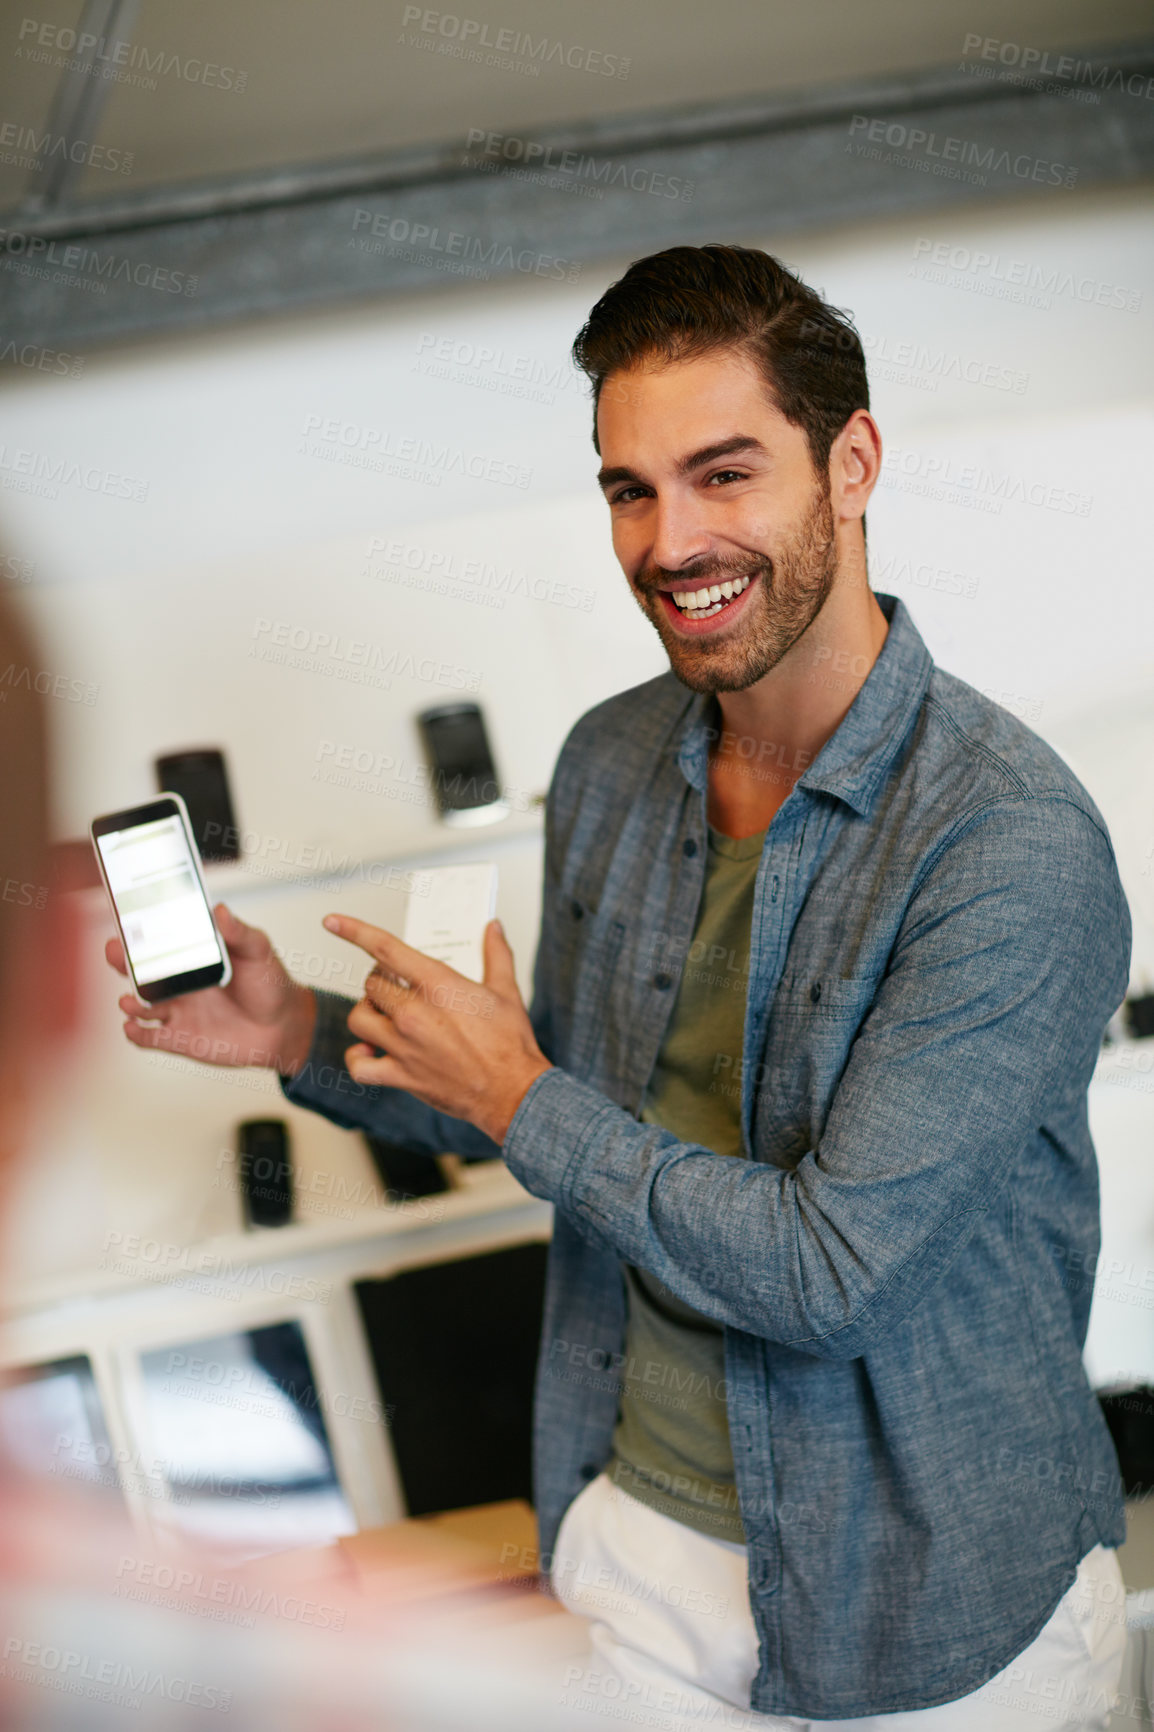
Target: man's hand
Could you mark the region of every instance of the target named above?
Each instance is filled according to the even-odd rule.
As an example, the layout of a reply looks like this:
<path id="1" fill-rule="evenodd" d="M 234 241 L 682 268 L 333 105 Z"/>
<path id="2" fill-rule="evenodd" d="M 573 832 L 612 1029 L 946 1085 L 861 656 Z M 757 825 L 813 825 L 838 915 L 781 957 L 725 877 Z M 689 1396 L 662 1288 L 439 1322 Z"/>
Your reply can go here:
<path id="1" fill-rule="evenodd" d="M 551 1065 L 539 1048 L 515 979 L 512 953 L 498 921 L 489 921 L 484 936 L 484 981 L 480 984 L 413 949 L 388 932 L 352 917 L 331 915 L 322 922 L 328 930 L 362 948 L 377 963 L 365 982 L 365 995 L 348 1016 L 348 1027 L 360 1040 L 344 1053 L 349 1074 L 359 1083 L 404 1089 L 435 1109 L 472 1123 L 500 1145 L 526 1089 Z"/>
<path id="2" fill-rule="evenodd" d="M 149 1004 L 126 993 L 118 1005 L 127 1018 L 123 1029 L 129 1041 L 138 1046 L 176 1053 L 217 1066 L 257 1066 L 275 1069 L 287 1077 L 296 1073 L 307 1059 L 317 1007 L 313 993 L 293 980 L 274 953 L 268 935 L 238 920 L 222 902 L 214 908 L 214 916 L 232 962 L 232 979 L 226 987 L 209 988 Z M 122 943 L 118 937 L 106 942 L 106 959 L 120 974 L 127 974 Z"/>

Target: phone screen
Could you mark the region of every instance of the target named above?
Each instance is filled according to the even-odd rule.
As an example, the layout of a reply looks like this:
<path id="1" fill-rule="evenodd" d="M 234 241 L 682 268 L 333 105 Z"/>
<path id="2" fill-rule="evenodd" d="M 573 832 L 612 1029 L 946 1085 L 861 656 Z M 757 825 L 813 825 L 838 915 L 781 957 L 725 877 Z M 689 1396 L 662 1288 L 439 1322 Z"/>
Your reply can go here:
<path id="1" fill-rule="evenodd" d="M 222 955 L 211 913 L 203 894 L 196 865 L 181 817 L 176 814 L 97 835 L 96 841 L 117 910 L 135 981 L 142 987 L 221 964 Z"/>

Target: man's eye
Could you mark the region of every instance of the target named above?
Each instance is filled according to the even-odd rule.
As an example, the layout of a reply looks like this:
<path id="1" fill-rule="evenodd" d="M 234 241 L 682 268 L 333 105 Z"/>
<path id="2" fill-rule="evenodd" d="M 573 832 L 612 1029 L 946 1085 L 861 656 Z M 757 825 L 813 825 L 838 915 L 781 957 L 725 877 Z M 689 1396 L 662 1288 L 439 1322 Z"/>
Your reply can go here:
<path id="1" fill-rule="evenodd" d="M 639 486 L 631 486 L 622 489 L 612 497 L 610 504 L 631 503 L 635 497 L 640 496 L 645 490 Z"/>
<path id="2" fill-rule="evenodd" d="M 730 480 L 742 480 L 747 478 L 745 472 L 733 470 L 725 470 L 716 472 L 709 477 L 709 484 L 711 485 L 715 482 Z"/>

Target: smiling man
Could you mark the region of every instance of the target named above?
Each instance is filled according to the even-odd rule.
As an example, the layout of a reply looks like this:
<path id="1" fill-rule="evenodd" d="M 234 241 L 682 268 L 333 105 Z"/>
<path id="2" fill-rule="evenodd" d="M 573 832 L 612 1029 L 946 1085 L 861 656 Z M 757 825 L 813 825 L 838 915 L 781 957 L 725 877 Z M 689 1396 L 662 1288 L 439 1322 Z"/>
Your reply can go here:
<path id="1" fill-rule="evenodd" d="M 591 1617 L 592 1657 L 572 1678 L 573 1697 L 687 1724 L 996 1730 L 1037 1725 L 1059 1700 L 1073 1725 L 1103 1727 L 1121 1663 L 1122 1490 L 1110 1438 L 1081 1364 L 1091 1291 L 1063 1271 L 1092 1267 L 1099 1240 L 1096 1166 L 1085 1100 L 1103 1029 L 1127 988 L 1129 921 L 1103 819 L 1065 764 L 1017 720 L 935 665 L 902 603 L 868 588 L 863 520 L 882 454 L 854 328 L 773 258 L 752 249 L 680 247 L 638 262 L 598 302 L 574 349 L 595 390 L 595 437 L 616 552 L 635 599 L 666 647 L 670 672 L 597 705 L 568 734 L 549 790 L 541 935 L 528 1014 L 499 928 L 487 930 L 484 1016 L 444 1008 L 461 978 L 378 929 L 339 915 L 325 922 L 375 960 L 360 1004 L 299 988 L 270 963 L 268 939 L 221 913 L 235 968 L 231 987 L 154 1009 L 124 997 L 129 1039 L 163 1047 L 179 1029 L 227 1036 L 235 1062 L 274 1063 L 291 1100 L 433 1152 L 494 1153 L 556 1210 L 537 1394 L 535 1476 L 541 1539 L 560 1598 Z"/>

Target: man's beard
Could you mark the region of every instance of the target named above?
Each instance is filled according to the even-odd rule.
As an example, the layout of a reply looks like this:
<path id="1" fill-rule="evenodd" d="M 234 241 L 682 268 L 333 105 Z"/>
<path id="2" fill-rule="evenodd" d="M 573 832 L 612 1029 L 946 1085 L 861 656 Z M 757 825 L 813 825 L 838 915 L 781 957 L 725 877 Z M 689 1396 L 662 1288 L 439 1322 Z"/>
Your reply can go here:
<path id="1" fill-rule="evenodd" d="M 675 676 L 689 689 L 706 694 L 747 689 L 777 665 L 811 625 L 826 602 L 836 575 L 835 535 L 828 481 L 825 477 L 817 486 L 804 520 L 772 558 L 754 555 L 709 558 L 675 572 L 649 565 L 637 577 L 635 591 L 640 606 L 660 634 Z M 671 582 L 688 590 L 756 574 L 759 579 L 738 623 L 716 635 L 688 638 L 677 635 L 654 591 L 658 585 Z"/>

